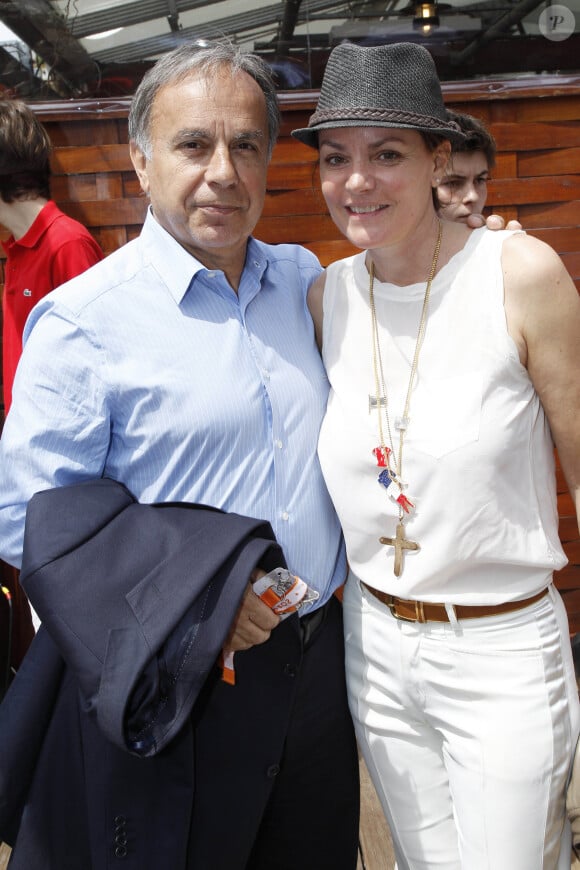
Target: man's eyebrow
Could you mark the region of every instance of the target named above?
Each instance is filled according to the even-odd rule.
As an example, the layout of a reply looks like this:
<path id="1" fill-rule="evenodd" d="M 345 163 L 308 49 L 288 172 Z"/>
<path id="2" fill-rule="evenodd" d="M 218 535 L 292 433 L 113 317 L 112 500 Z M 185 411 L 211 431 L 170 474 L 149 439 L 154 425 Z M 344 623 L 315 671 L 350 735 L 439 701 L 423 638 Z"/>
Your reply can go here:
<path id="1" fill-rule="evenodd" d="M 203 128 L 183 128 L 175 133 L 172 141 L 178 142 L 190 139 L 202 139 L 211 140 L 213 135 L 210 130 Z M 232 142 L 253 141 L 261 141 L 265 139 L 265 131 L 258 129 L 254 130 L 245 130 L 234 134 L 232 138 Z"/>
<path id="2" fill-rule="evenodd" d="M 260 129 L 250 130 L 242 131 L 234 135 L 233 141 L 262 141 L 265 137 L 264 131 Z"/>
<path id="3" fill-rule="evenodd" d="M 210 134 L 209 130 L 201 128 L 183 128 L 175 133 L 173 137 L 173 141 L 176 142 L 187 139 L 210 138 Z"/>

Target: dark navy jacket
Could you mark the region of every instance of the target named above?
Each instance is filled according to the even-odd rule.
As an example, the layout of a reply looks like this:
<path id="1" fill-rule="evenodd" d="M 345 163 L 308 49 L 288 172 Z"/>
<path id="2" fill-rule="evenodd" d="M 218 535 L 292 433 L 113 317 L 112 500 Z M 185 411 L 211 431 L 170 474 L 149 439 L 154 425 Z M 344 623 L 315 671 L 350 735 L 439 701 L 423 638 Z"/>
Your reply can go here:
<path id="1" fill-rule="evenodd" d="M 180 869 L 191 866 L 192 840 L 204 834 L 194 828 L 199 787 L 193 778 L 203 776 L 203 802 L 223 808 L 228 804 L 227 786 L 244 784 L 248 806 L 226 822 L 234 856 L 223 870 L 243 867 L 270 788 L 262 772 L 280 756 L 293 699 L 293 683 L 278 679 L 286 660 L 300 657 L 299 622 L 293 617 L 276 628 L 277 652 L 268 651 L 270 642 L 236 656 L 237 685 L 231 688 L 220 680 L 216 660 L 252 570 L 258 565 L 268 570 L 285 562 L 268 523 L 198 505 L 183 504 L 143 505 L 115 481 L 98 480 L 35 494 L 28 508 L 21 582 L 43 623 L 0 709 L 0 838 L 14 847 L 11 870 L 101 870 L 116 867 L 134 870 Z"/>

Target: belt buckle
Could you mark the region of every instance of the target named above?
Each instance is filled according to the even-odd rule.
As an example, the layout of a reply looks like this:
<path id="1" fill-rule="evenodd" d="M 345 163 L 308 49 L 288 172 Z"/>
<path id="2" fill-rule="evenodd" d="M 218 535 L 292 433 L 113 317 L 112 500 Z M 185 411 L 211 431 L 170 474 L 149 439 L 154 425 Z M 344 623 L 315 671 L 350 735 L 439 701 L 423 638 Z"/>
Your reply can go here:
<path id="1" fill-rule="evenodd" d="M 415 600 L 409 600 L 409 604 L 414 604 L 415 612 L 414 616 L 407 616 L 398 612 L 395 596 L 389 596 L 386 602 L 393 617 L 401 621 L 425 623 L 426 621 L 424 613 L 423 602 Z"/>

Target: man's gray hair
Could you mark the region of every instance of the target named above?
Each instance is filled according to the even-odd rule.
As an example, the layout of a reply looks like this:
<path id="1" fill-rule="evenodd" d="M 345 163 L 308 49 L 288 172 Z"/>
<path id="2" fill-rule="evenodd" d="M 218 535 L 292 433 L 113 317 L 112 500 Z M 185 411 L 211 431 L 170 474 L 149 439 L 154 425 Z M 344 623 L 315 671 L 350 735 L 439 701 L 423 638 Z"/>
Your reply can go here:
<path id="1" fill-rule="evenodd" d="M 270 157 L 277 138 L 280 124 L 280 113 L 272 73 L 267 63 L 254 54 L 244 52 L 237 46 L 227 40 L 211 42 L 201 40 L 183 44 L 160 59 L 144 76 L 134 95 L 129 114 L 129 139 L 134 141 L 147 159 L 151 158 L 150 120 L 153 103 L 158 91 L 164 86 L 181 81 L 197 71 L 212 77 L 225 67 L 229 67 L 232 73 L 245 72 L 256 81 L 265 96 L 268 124 L 268 153 Z"/>

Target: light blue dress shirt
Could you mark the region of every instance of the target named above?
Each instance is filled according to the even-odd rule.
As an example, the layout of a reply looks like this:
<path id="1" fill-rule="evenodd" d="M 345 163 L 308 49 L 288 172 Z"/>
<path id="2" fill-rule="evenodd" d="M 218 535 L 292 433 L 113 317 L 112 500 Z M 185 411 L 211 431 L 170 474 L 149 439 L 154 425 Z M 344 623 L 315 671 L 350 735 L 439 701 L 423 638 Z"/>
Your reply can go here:
<path id="1" fill-rule="evenodd" d="M 345 578 L 345 558 L 339 525 L 322 477 L 315 449 L 329 385 L 316 345 L 306 302 L 307 288 L 322 270 L 315 256 L 295 245 L 270 246 L 251 238 L 237 296 L 221 271 L 210 272 L 170 236 L 149 213 L 140 236 L 86 272 L 45 297 L 34 309 L 25 327 L 25 346 L 15 379 L 13 404 L 0 441 L 0 556 L 13 564 L 20 565 L 26 504 L 35 491 L 105 476 L 124 483 L 140 502 L 190 501 L 269 520 L 291 570 L 320 592 L 320 605 Z"/>

